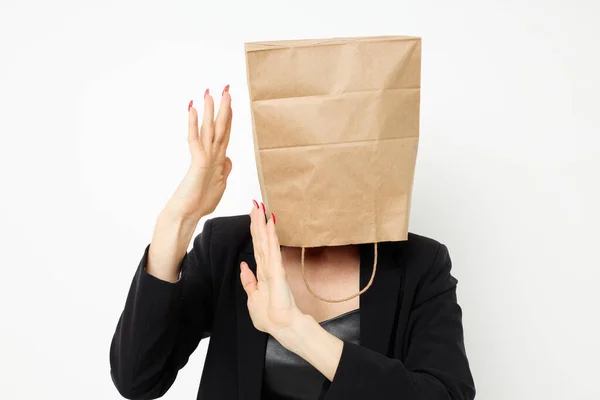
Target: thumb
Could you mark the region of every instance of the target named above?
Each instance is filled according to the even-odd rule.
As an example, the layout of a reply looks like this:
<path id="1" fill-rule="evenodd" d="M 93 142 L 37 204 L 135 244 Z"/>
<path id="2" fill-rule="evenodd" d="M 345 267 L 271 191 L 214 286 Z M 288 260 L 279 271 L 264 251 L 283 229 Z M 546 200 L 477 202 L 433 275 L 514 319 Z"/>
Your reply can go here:
<path id="1" fill-rule="evenodd" d="M 254 274 L 250 269 L 246 262 L 242 262 L 240 265 L 240 276 L 243 287 L 249 298 L 257 289 L 257 281 Z"/>
<path id="2" fill-rule="evenodd" d="M 223 174 L 224 178 L 226 181 L 232 169 L 232 162 L 230 158 L 228 157 L 227 156 L 224 162 L 223 170 Z"/>

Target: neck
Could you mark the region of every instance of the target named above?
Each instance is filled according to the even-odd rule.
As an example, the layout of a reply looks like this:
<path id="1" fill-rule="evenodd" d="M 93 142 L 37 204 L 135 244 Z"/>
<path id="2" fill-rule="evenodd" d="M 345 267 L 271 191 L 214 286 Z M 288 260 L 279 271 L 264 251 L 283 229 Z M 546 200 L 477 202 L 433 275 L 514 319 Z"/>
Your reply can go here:
<path id="1" fill-rule="evenodd" d="M 337 263 L 356 259 L 359 255 L 359 249 L 357 245 L 347 245 L 343 246 L 326 246 L 305 248 L 305 260 L 314 263 L 329 263 L 333 262 Z M 282 246 L 282 252 L 287 259 L 300 260 L 302 247 L 290 247 Z"/>

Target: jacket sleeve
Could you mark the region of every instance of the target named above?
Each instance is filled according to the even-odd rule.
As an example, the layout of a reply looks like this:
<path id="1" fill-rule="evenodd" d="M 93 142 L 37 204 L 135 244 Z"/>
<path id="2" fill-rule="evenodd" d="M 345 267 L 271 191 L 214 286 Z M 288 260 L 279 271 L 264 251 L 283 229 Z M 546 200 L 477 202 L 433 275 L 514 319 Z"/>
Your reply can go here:
<path id="1" fill-rule="evenodd" d="M 433 265 L 421 284 L 421 289 L 417 292 L 414 306 L 411 312 L 407 333 L 408 349 L 404 361 L 387 357 L 379 353 L 352 343 L 345 342 L 339 364 L 326 396 L 325 400 L 369 399 L 428 400 L 472 400 L 475 396 L 475 389 L 463 342 L 462 313 L 456 297 L 456 288 L 457 280 L 450 275 L 451 263 L 447 248 L 441 244 Z"/>
<path id="2" fill-rule="evenodd" d="M 201 339 L 209 336 L 213 317 L 214 287 L 210 256 L 211 219 L 205 223 L 202 233 L 194 239 L 193 248 L 184 257 L 181 263 L 181 272 L 179 280 L 174 283 L 163 281 L 146 272 L 146 266 L 150 244 L 146 248 L 134 276 L 123 311 L 118 322 L 110 347 L 111 377 L 117 389 L 122 396 L 129 399 L 155 399 L 165 394 L 174 381 L 178 372 L 187 362 L 189 357 L 198 345 Z"/>

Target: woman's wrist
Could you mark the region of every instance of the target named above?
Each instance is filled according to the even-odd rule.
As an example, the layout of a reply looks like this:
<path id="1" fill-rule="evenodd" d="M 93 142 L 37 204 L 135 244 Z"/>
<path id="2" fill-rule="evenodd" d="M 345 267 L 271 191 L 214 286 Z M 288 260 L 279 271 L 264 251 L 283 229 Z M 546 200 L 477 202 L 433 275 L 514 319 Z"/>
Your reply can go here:
<path id="1" fill-rule="evenodd" d="M 309 333 L 316 322 L 313 317 L 307 314 L 300 313 L 293 323 L 288 327 L 275 332 L 270 333 L 281 345 L 290 351 L 302 356 L 301 352 L 303 345 L 303 336 Z"/>
<path id="2" fill-rule="evenodd" d="M 148 273 L 162 280 L 174 283 L 179 279 L 179 270 L 181 262 L 187 251 L 188 246 L 199 221 L 199 218 L 192 218 L 184 215 L 171 206 L 166 206 L 160 214 L 156 222 L 155 229 L 150 248 L 148 262 L 146 268 Z"/>
<path id="3" fill-rule="evenodd" d="M 161 212 L 159 217 L 172 223 L 176 223 L 183 227 L 192 226 L 194 230 L 200 220 L 204 215 L 189 214 L 182 211 L 180 206 L 176 204 L 176 200 L 172 198 L 168 202 Z"/>
<path id="4" fill-rule="evenodd" d="M 294 321 L 290 327 L 274 334 L 274 338 L 283 346 L 290 351 L 295 353 L 304 359 L 316 368 L 325 376 L 332 381 L 340 360 L 343 349 L 343 341 L 328 332 L 311 316 L 307 314 L 302 314 Z"/>

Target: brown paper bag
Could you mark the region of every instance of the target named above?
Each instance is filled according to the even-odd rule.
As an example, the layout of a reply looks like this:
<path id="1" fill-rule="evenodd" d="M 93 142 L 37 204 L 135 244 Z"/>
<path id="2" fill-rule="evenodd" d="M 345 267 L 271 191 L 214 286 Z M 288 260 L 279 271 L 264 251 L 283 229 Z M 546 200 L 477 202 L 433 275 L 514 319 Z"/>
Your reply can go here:
<path id="1" fill-rule="evenodd" d="M 245 47 L 256 159 L 263 200 L 269 212 L 274 212 L 277 218 L 277 230 L 281 245 L 303 247 L 327 246 L 407 240 L 411 193 L 418 145 L 420 94 L 421 40 L 415 37 L 371 37 L 248 43 Z"/>

